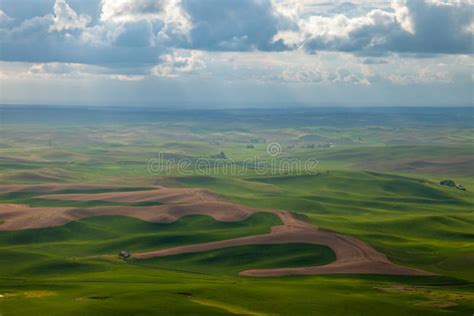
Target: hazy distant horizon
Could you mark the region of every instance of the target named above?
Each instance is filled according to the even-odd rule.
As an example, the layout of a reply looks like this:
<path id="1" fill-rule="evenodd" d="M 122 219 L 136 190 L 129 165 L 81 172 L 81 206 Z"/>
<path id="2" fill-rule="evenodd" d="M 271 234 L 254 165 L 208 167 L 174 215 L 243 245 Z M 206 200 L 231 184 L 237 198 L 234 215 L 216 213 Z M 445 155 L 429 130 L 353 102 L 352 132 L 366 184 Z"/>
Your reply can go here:
<path id="1" fill-rule="evenodd" d="M 208 106 L 197 104 L 192 105 L 186 104 L 180 104 L 180 108 L 176 108 L 176 105 L 149 105 L 103 104 L 42 104 L 29 104 L 25 103 L 9 104 L 0 104 L 0 108 L 12 108 L 16 107 L 29 108 L 62 108 L 66 109 L 71 108 L 86 109 L 90 108 L 107 109 L 131 109 L 170 110 L 176 111 L 183 110 L 201 110 L 205 111 L 220 110 L 281 110 L 310 110 L 325 109 L 325 110 L 358 109 L 428 109 L 432 108 L 437 109 L 474 109 L 474 104 L 430 105 L 418 105 L 414 104 L 408 105 L 359 105 L 337 104 L 314 105 L 306 104 L 270 104 L 265 106 L 260 104 L 234 105 L 227 105 L 224 107 L 212 106 Z"/>

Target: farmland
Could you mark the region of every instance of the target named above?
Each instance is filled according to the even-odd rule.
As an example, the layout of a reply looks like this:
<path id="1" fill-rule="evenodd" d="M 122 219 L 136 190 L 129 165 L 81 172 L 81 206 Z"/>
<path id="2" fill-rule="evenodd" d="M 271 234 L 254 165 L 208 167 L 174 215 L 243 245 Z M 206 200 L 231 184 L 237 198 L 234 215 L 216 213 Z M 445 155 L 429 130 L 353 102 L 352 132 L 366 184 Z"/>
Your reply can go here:
<path id="1" fill-rule="evenodd" d="M 474 297 L 474 202 L 472 109 L 434 109 L 424 117 L 422 109 L 335 109 L 194 111 L 62 108 L 2 107 L 0 111 L 0 276 L 0 313 L 7 315 L 41 314 L 56 315 L 87 315 L 147 314 L 155 310 L 163 314 L 226 315 L 231 314 L 280 315 L 332 314 L 337 315 L 464 315 L 472 313 Z M 285 224 L 280 214 L 289 214 L 293 220 L 323 234 L 348 236 L 387 258 L 390 264 L 422 272 L 418 275 L 390 275 L 376 272 L 297 275 L 262 277 L 239 275 L 242 271 L 273 269 L 321 267 L 333 264 L 339 259 L 331 247 L 295 239 L 266 244 L 256 243 L 142 258 L 134 254 L 262 236 Z M 452 179 L 466 187 L 466 191 L 438 184 L 443 179 Z M 131 252 L 131 259 L 123 260 L 117 256 L 120 251 Z M 225 152 L 226 160 L 210 157 Z M 269 150 L 269 144 L 276 144 L 276 154 Z"/>

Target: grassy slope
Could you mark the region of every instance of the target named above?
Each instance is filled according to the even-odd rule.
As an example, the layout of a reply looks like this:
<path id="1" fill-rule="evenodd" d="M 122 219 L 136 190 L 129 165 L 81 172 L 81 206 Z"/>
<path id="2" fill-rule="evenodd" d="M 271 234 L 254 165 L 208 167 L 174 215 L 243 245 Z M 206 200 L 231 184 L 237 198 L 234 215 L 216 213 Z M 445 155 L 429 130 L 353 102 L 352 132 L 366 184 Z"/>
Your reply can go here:
<path id="1" fill-rule="evenodd" d="M 231 273 L 235 274 L 241 271 L 249 269 L 312 266 L 328 264 L 336 259 L 334 252 L 329 247 L 306 244 L 280 244 L 278 245 L 261 245 L 232 247 L 200 253 L 183 254 L 159 258 L 155 258 L 137 262 L 137 264 L 150 267 L 159 267 L 181 269 L 181 270 L 201 272 L 227 274 Z"/>
<path id="2" fill-rule="evenodd" d="M 104 315 L 149 313 L 153 309 L 176 314 L 216 315 L 240 312 L 261 312 L 271 314 L 323 314 L 344 315 L 349 312 L 354 315 L 401 314 L 431 315 L 442 314 L 464 314 L 473 306 L 468 303 L 473 287 L 463 285 L 418 287 L 411 289 L 393 289 L 393 284 L 436 284 L 453 281 L 440 278 L 330 277 L 307 277 L 264 279 L 243 278 L 230 275 L 242 268 L 296 265 L 327 258 L 327 254 L 317 258 L 307 256 L 308 246 L 290 245 L 268 248 L 269 256 L 281 258 L 281 262 L 271 262 L 253 249 L 225 249 L 201 254 L 178 256 L 152 262 L 154 269 L 129 264 L 113 258 L 118 250 L 143 250 L 189 243 L 228 238 L 266 231 L 279 220 L 268 214 L 256 214 L 244 223 L 219 223 L 202 216 L 190 216 L 172 224 L 154 224 L 123 217 L 98 217 L 71 223 L 62 227 L 5 233 L 0 234 L 2 247 L 0 294 L 9 296 L 0 300 L 0 312 L 7 315 L 23 314 L 35 311 L 46 313 Z M 464 252 L 472 252 L 470 226 L 472 196 L 467 192 L 460 192 L 410 178 L 373 173 L 349 172 L 343 171 L 313 176 L 252 178 L 242 179 L 204 177 L 173 178 L 169 181 L 182 185 L 211 188 L 240 203 L 257 206 L 297 210 L 306 214 L 319 226 L 353 234 L 381 248 L 394 260 L 449 275 L 469 279 L 473 269 L 465 261 Z M 430 306 L 446 300 L 455 301 L 457 305 L 443 310 Z M 440 250 L 449 253 L 449 258 L 433 268 L 432 263 L 438 262 Z M 170 268 L 194 271 L 198 274 L 168 270 Z M 449 221 L 455 212 L 459 221 Z M 189 297 L 177 292 L 194 294 Z M 89 298 L 111 296 L 106 299 Z"/>
<path id="3" fill-rule="evenodd" d="M 307 214 L 318 226 L 355 235 L 374 245 L 396 261 L 473 281 L 473 194 L 437 186 L 437 181 L 452 176 L 443 169 L 437 174 L 400 176 L 357 172 L 332 172 L 336 169 L 348 170 L 360 162 L 387 160 L 414 160 L 472 155 L 473 129 L 461 127 L 428 127 L 406 126 L 403 119 L 391 128 L 378 119 L 368 121 L 381 125 L 358 128 L 334 125 L 324 117 L 316 124 L 313 117 L 308 119 L 309 129 L 304 125 L 283 129 L 281 123 L 292 121 L 286 117 L 271 130 L 261 131 L 254 126 L 245 125 L 245 129 L 232 131 L 232 124 L 215 122 L 209 124 L 193 121 L 188 124 L 124 125 L 76 126 L 66 123 L 66 127 L 18 125 L 0 125 L 1 140 L 0 183 L 38 183 L 45 179 L 70 182 L 115 183 L 129 177 L 151 177 L 145 164 L 154 154 L 150 151 L 165 152 L 168 158 L 201 157 L 224 150 L 229 157 L 237 160 L 266 154 L 266 144 L 256 144 L 254 149 L 246 149 L 249 139 L 256 137 L 282 142 L 284 157 L 319 158 L 321 170 L 331 169 L 329 175 L 318 177 L 273 177 L 257 178 L 252 172 L 239 178 L 190 177 L 166 180 L 179 185 L 212 188 L 239 203 L 263 207 L 295 210 Z M 80 315 L 140 315 L 158 311 L 162 314 L 201 315 L 257 312 L 288 315 L 452 315 L 471 315 L 473 285 L 441 285 L 443 278 L 421 278 L 341 276 L 258 279 L 224 276 L 218 271 L 208 271 L 218 276 L 138 267 L 113 259 L 98 257 L 125 247 L 156 247 L 155 241 L 169 245 L 180 242 L 194 241 L 187 233 L 222 238 L 230 232 L 210 229 L 201 221 L 192 223 L 192 227 L 180 226 L 149 239 L 140 235 L 144 227 L 119 218 L 99 218 L 80 223 L 76 236 L 70 228 L 6 237 L 0 257 L 0 295 L 7 293 L 15 295 L 0 299 L 0 315 L 44 314 L 53 315 L 75 314 Z M 338 144 L 335 148 L 309 150 L 298 147 L 288 151 L 285 146 L 305 139 L 314 143 L 333 141 Z M 474 187 L 474 179 L 457 169 L 455 180 Z M 394 291 L 393 284 L 438 284 Z M 453 300 L 459 305 L 440 309 L 436 304 Z M 231 262 L 222 265 L 222 271 L 230 271 L 235 265 Z M 53 138 L 54 148 L 30 149 L 45 146 Z M 86 299 L 91 296 L 110 296 L 107 300 Z M 433 182 L 421 183 L 412 177 L 427 178 Z M 65 241 L 46 242 L 52 235 Z M 219 140 L 220 146 L 210 145 L 207 140 Z M 35 238 L 45 238 L 42 243 L 30 243 Z M 194 296 L 188 297 L 177 292 L 191 292 Z M 93 243 L 87 239 L 89 234 L 96 239 Z M 227 258 L 226 249 L 218 258 Z M 236 121 L 240 128 L 246 121 Z"/>
<path id="4" fill-rule="evenodd" d="M 103 255 L 116 255 L 120 250 L 132 251 L 143 251 L 195 243 L 206 242 L 269 232 L 271 226 L 281 223 L 275 215 L 266 213 L 258 213 L 241 222 L 218 222 L 207 216 L 188 216 L 171 224 L 162 224 L 150 223 L 131 218 L 115 216 L 111 217 L 95 217 L 74 222 L 58 227 L 5 232 L 0 232 L 0 247 L 2 254 L 0 261 L 0 269 L 2 276 L 22 276 L 40 274 L 55 274 L 59 268 L 62 273 L 76 273 L 79 268 L 83 266 L 85 270 L 92 264 L 87 258 Z M 19 264 L 13 265 L 7 264 L 13 259 Z"/>
<path id="5" fill-rule="evenodd" d="M 239 180 L 205 177 L 176 179 L 189 186 L 207 187 L 226 195 L 236 202 L 253 206 L 297 211 L 306 214 L 317 226 L 356 236 L 370 243 L 388 255 L 394 261 L 447 275 L 474 280 L 473 258 L 474 248 L 474 212 L 474 201 L 472 192 L 465 192 L 441 186 L 435 183 L 422 181 L 416 178 L 376 173 L 345 171 L 338 171 L 312 176 L 294 176 L 254 178 Z M 256 183 L 265 184 L 259 192 Z"/>
<path id="6" fill-rule="evenodd" d="M 254 149 L 248 149 L 245 142 L 226 142 L 218 146 L 210 146 L 207 141 L 193 142 L 191 147 L 186 141 L 171 147 L 165 143 L 128 144 L 118 145 L 104 143 L 94 146 L 79 148 L 70 147 L 42 149 L 0 149 L 0 180 L 4 183 L 24 183 L 29 184 L 41 182 L 87 182 L 102 183 L 119 178 L 136 177 L 149 177 L 150 173 L 147 167 L 147 161 L 151 158 L 159 157 L 158 153 L 162 153 L 163 160 L 187 158 L 194 161 L 200 158 L 209 158 L 210 153 L 217 153 L 223 150 L 236 164 L 237 168 L 243 175 L 250 176 L 255 175 L 255 171 L 250 168 L 243 172 L 239 167 L 244 159 L 248 159 L 253 162 L 257 156 L 265 159 L 269 158 L 266 152 L 266 144 L 256 144 Z M 326 148 L 304 149 L 297 146 L 293 149 L 287 149 L 283 142 L 281 158 L 295 159 L 317 158 L 319 162 L 318 168 L 324 170 L 361 168 L 365 170 L 371 170 L 370 163 L 385 162 L 429 161 L 435 159 L 443 159 L 448 162 L 451 157 L 474 155 L 473 146 L 456 144 L 452 145 L 370 145 L 365 144 L 341 145 L 334 148 Z M 438 177 L 438 181 L 454 172 L 453 177 L 462 178 L 465 170 L 461 166 L 454 171 L 446 166 L 441 166 L 434 175 Z M 180 171 L 176 168 L 171 168 L 160 175 L 178 175 Z M 221 168 L 209 170 L 212 175 L 226 175 Z M 156 148 L 156 152 L 150 152 L 150 148 Z M 195 171 L 192 167 L 187 172 Z"/>
<path id="7" fill-rule="evenodd" d="M 50 278 L 34 279 L 30 278 L 28 283 L 17 280 L 1 280 L 0 285 L 0 292 L 8 298 L 0 300 L 0 311 L 6 315 L 44 314 L 53 315 L 145 315 L 156 312 L 177 315 L 229 315 L 241 310 L 268 315 L 379 315 L 467 315 L 473 306 L 468 302 L 472 297 L 473 288 L 459 285 L 443 286 L 432 286 L 429 282 L 437 284 L 440 280 L 411 278 L 357 277 L 334 276 L 261 279 L 244 278 L 230 276 L 197 274 L 158 269 L 147 269 L 122 263 L 108 262 L 109 271 Z M 456 297 L 457 306 L 441 309 L 431 306 L 445 301 L 452 296 Z M 390 285 L 394 283 L 403 284 L 407 289 L 398 290 Z M 422 287 L 410 287 L 413 283 L 426 285 Z"/>

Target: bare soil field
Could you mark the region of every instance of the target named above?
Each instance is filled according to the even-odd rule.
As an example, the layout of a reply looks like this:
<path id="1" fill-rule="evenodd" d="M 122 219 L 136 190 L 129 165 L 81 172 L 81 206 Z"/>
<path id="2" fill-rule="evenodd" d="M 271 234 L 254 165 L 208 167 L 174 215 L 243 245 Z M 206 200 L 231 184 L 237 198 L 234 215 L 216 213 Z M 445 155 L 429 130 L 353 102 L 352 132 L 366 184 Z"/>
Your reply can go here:
<path id="1" fill-rule="evenodd" d="M 93 194 L 60 194 L 39 196 L 38 198 L 57 200 L 87 201 L 96 200 L 119 202 L 161 202 L 167 204 L 186 204 L 208 202 L 213 202 L 218 200 L 218 196 L 214 193 L 210 191 L 202 189 L 172 188 L 157 187 L 155 190 L 137 191 L 123 192 L 113 192 Z"/>
<path id="2" fill-rule="evenodd" d="M 170 223 L 184 216 L 191 215 L 207 215 L 219 221 L 239 221 L 244 219 L 255 212 L 253 209 L 229 203 L 221 202 L 198 202 L 193 204 L 179 204 L 152 206 L 109 206 L 85 208 L 61 207 L 30 207 L 25 205 L 11 204 L 0 204 L 0 220 L 5 222 L 0 227 L 0 231 L 6 231 L 50 227 L 60 226 L 79 219 L 97 216 L 127 216 L 151 222 L 162 223 Z"/>
<path id="3" fill-rule="evenodd" d="M 134 187 L 130 187 L 121 185 L 104 185 L 82 184 L 75 184 L 53 183 L 47 183 L 49 184 L 27 185 L 0 185 L 0 194 L 23 192 L 51 193 L 64 191 L 81 190 L 109 190 L 134 189 Z M 160 187 L 155 186 L 140 186 L 140 188 L 145 189 L 156 189 Z"/>

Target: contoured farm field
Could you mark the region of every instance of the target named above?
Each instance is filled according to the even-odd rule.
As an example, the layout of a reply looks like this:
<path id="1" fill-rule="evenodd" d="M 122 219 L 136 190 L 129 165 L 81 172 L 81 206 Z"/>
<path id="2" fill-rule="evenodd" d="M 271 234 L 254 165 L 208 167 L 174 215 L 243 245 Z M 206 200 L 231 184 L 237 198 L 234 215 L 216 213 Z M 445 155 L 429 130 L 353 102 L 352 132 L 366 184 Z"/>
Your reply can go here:
<path id="1" fill-rule="evenodd" d="M 444 110 L 421 121 L 401 108 L 395 113 L 379 110 L 353 111 L 351 120 L 342 119 L 340 113 L 327 110 L 217 112 L 208 113 L 143 110 L 142 115 L 129 116 L 125 109 L 98 110 L 91 120 L 90 111 L 68 115 L 68 109 L 46 109 L 38 116 L 34 109 L 5 108 L 0 133 L 0 250 L 0 311 L 6 315 L 42 314 L 55 315 L 87 315 L 150 314 L 153 310 L 163 314 L 225 315 L 233 314 L 278 315 L 380 315 L 465 315 L 473 311 L 474 251 L 474 196 L 472 192 L 473 127 L 469 109 Z M 440 185 L 446 178 L 465 186 L 466 190 Z M 366 121 L 375 119 L 378 124 L 367 126 Z M 276 146 L 276 155 L 269 145 Z"/>

